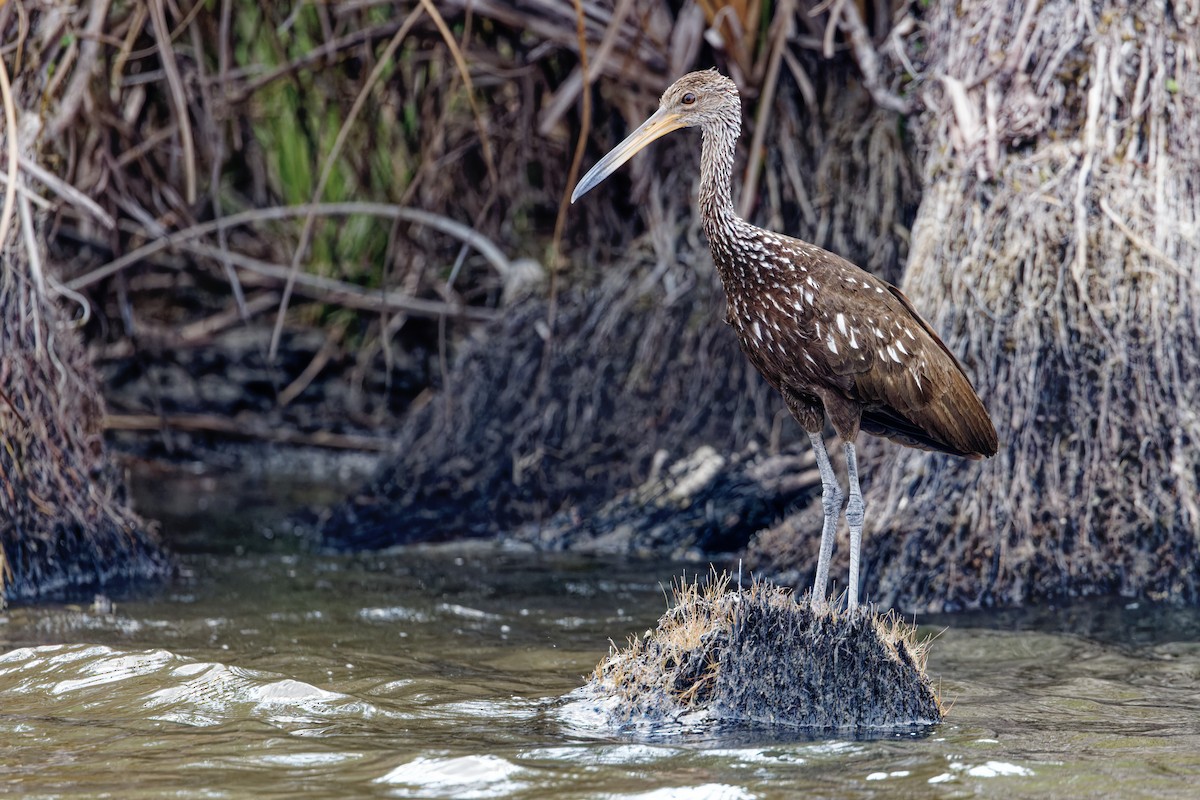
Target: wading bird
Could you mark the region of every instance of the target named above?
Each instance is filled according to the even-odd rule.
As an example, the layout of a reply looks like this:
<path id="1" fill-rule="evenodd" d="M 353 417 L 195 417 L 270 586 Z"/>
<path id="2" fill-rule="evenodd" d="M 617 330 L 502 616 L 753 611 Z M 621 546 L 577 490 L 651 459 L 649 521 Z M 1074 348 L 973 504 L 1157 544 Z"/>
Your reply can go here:
<path id="1" fill-rule="evenodd" d="M 854 441 L 860 430 L 909 446 L 974 459 L 994 455 L 999 442 L 993 424 L 958 361 L 901 291 L 844 259 L 817 246 L 756 227 L 735 214 L 731 197 L 731 177 L 741 122 L 740 96 L 733 81 L 713 70 L 686 74 L 664 92 L 658 110 L 603 158 L 580 181 L 572 194 L 572 203 L 603 180 L 652 141 L 683 127 L 699 127 L 702 140 L 699 204 L 703 227 L 727 297 L 727 323 L 734 327 L 745 355 L 783 397 L 790 411 L 810 437 L 821 476 L 824 519 L 812 603 L 824 605 L 832 546 L 844 499 L 822 438 L 825 415 L 844 445 L 848 476 L 846 515 L 850 532 L 850 568 L 846 604 L 851 611 L 858 606 L 859 564 L 864 513 Z"/>

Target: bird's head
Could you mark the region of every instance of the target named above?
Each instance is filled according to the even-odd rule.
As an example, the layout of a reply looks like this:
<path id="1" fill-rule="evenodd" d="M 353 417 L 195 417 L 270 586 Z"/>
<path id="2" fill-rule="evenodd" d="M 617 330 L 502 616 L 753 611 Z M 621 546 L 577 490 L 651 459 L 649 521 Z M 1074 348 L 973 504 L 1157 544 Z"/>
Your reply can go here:
<path id="1" fill-rule="evenodd" d="M 734 82 L 714 69 L 689 73 L 677 80 L 662 95 L 658 110 L 624 140 L 603 157 L 579 182 L 572 195 L 572 203 L 607 177 L 647 145 L 670 132 L 686 127 L 715 128 L 731 128 L 735 133 L 740 127 L 740 97 Z"/>

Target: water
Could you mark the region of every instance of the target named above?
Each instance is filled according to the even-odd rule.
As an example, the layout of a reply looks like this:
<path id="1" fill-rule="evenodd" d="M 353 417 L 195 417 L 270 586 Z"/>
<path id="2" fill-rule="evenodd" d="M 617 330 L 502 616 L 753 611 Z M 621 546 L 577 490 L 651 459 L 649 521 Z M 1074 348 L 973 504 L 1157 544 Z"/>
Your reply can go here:
<path id="1" fill-rule="evenodd" d="M 652 626 L 665 607 L 663 586 L 698 566 L 507 553 L 480 546 L 408 550 L 373 556 L 318 557 L 293 553 L 247 529 L 234 546 L 203 553 L 194 536 L 181 581 L 150 596 L 118 598 L 115 611 L 67 606 L 9 609 L 0 623 L 0 790 L 28 797 L 114 797 L 729 798 L 772 797 L 1200 797 L 1200 612 L 1086 603 L 1065 609 L 925 619 L 925 632 L 938 634 L 928 665 L 951 709 L 948 719 L 929 736 L 868 741 L 808 741 L 785 732 L 644 740 L 598 730 L 558 699 L 579 685 L 610 644 Z"/>

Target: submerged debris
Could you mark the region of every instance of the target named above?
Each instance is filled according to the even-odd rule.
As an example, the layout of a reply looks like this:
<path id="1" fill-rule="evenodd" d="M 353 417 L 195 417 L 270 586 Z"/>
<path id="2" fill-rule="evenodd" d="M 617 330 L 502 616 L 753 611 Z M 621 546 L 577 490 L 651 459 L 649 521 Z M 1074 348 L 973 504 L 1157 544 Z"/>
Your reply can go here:
<path id="1" fill-rule="evenodd" d="M 598 665 L 582 694 L 603 703 L 608 723 L 619 727 L 665 725 L 686 719 L 691 726 L 781 725 L 818 731 L 886 732 L 937 723 L 944 717 L 940 701 L 924 671 L 926 645 L 915 640 L 915 629 L 893 613 L 880 616 L 867 607 L 855 612 L 810 609 L 806 599 L 798 602 L 789 590 L 763 583 L 730 592 L 727 575 L 704 586 L 683 584 L 675 590 L 677 604 L 661 617 L 657 629 L 631 641 L 627 650 L 615 650 Z"/>

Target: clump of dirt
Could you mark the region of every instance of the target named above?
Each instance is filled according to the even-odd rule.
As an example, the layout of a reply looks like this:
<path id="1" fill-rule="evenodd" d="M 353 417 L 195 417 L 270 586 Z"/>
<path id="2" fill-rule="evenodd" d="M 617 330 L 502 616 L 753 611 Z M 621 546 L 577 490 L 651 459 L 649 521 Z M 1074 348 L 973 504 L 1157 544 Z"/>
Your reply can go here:
<path id="1" fill-rule="evenodd" d="M 631 637 L 626 650 L 615 650 L 598 665 L 587 685 L 574 698 L 588 698 L 604 708 L 610 724 L 645 729 L 686 719 L 689 728 L 770 725 L 855 735 L 872 735 L 935 724 L 943 719 L 943 707 L 924 670 L 927 643 L 917 643 L 914 629 L 891 613 L 881 616 L 866 606 L 852 613 L 810 607 L 806 597 L 798 602 L 790 592 L 762 582 L 730 592 L 728 575 L 704 585 L 685 583 L 676 588 L 675 605 L 662 616 L 656 629 L 641 637 Z"/>

